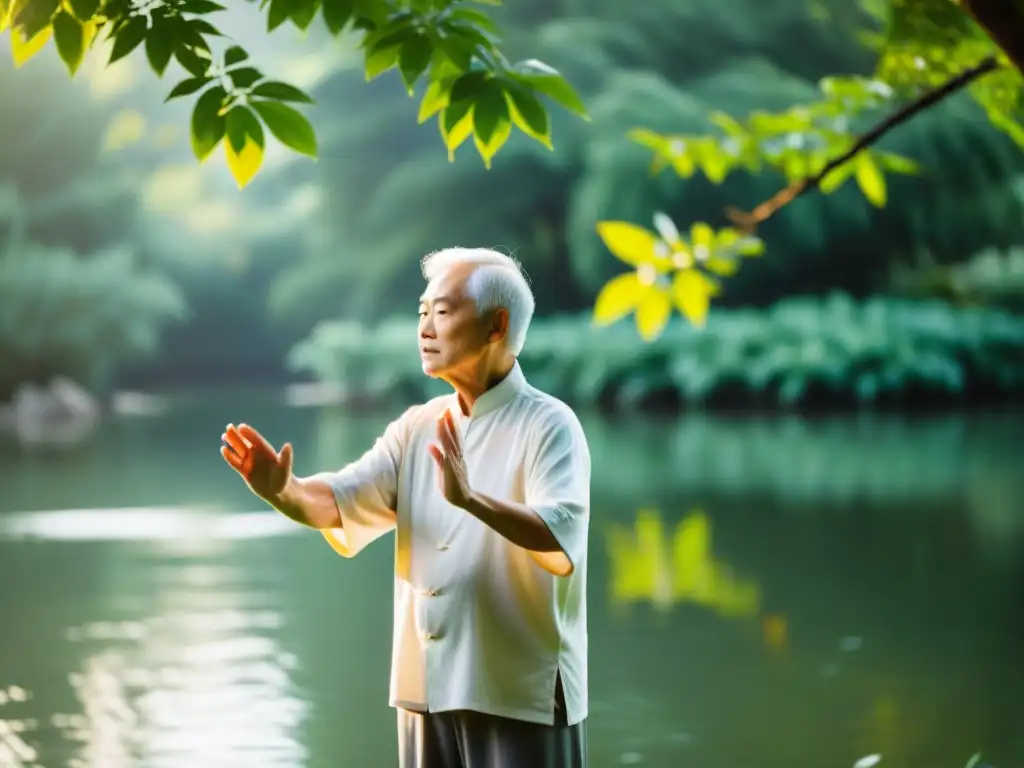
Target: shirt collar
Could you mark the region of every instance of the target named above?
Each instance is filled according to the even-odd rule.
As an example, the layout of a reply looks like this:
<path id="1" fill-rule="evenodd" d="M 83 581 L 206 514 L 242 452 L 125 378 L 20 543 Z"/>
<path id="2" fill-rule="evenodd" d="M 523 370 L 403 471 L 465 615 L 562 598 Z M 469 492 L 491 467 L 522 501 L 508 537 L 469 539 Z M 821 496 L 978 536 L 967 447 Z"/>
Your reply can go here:
<path id="1" fill-rule="evenodd" d="M 464 416 L 458 401 L 458 395 L 453 395 L 456 404 L 452 411 L 458 420 L 475 419 L 499 409 L 513 400 L 517 394 L 525 388 L 527 382 L 517 360 L 506 377 L 497 384 L 486 391 L 475 401 L 468 416 Z"/>

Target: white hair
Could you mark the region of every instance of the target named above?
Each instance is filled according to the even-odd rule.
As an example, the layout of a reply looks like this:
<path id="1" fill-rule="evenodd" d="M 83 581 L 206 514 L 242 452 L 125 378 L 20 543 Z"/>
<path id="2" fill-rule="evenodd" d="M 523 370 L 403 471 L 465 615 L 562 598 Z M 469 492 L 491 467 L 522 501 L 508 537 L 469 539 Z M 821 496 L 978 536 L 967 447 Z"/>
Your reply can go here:
<path id="1" fill-rule="evenodd" d="M 467 291 L 474 302 L 478 315 L 499 308 L 505 308 L 509 315 L 509 325 L 506 340 L 507 350 L 516 357 L 522 350 L 529 325 L 535 310 L 535 300 L 526 276 L 519 262 L 513 257 L 490 249 L 453 247 L 431 253 L 424 257 L 421 264 L 423 276 L 428 283 L 458 265 L 467 264 L 476 265 L 466 284 Z"/>

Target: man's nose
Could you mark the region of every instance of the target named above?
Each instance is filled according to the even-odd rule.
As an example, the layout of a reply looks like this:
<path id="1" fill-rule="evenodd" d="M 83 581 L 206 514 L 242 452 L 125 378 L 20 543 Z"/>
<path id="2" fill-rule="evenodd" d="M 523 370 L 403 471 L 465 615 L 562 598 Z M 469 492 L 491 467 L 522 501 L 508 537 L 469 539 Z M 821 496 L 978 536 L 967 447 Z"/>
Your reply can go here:
<path id="1" fill-rule="evenodd" d="M 433 325 L 428 317 L 421 320 L 419 327 L 419 334 L 421 338 L 434 338 L 434 332 Z"/>

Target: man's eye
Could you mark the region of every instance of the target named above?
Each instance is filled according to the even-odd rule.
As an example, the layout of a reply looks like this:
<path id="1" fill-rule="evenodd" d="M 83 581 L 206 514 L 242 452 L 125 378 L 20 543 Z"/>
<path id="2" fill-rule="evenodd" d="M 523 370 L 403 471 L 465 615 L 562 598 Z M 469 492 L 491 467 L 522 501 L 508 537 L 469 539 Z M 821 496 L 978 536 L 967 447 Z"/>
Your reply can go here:
<path id="1" fill-rule="evenodd" d="M 443 310 L 437 310 L 437 314 L 442 315 L 443 315 L 447 314 L 446 310 L 441 309 Z"/>

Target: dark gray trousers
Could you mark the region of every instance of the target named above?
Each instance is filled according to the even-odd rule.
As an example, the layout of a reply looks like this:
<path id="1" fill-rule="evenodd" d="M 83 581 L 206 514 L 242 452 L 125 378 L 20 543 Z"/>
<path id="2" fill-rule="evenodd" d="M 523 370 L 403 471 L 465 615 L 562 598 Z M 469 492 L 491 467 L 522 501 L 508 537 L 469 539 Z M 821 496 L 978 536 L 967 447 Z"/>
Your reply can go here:
<path id="1" fill-rule="evenodd" d="M 556 694 L 555 721 L 553 725 L 537 724 L 469 711 L 422 713 L 398 709 L 399 768 L 587 768 L 587 745 L 586 720 L 571 726 L 566 724 L 564 702 L 559 679 Z"/>

